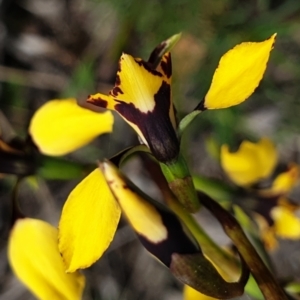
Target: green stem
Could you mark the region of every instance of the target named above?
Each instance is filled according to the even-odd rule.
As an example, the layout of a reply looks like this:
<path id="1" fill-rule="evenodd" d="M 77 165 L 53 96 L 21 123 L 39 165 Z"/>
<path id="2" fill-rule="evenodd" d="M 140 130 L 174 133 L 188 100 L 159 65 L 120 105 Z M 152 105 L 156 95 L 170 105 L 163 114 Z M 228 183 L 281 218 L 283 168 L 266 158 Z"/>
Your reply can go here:
<path id="1" fill-rule="evenodd" d="M 178 200 L 188 212 L 194 213 L 198 211 L 200 207 L 199 199 L 198 199 L 194 185 L 188 167 L 184 158 L 180 152 L 176 161 L 175 161 L 164 164 L 165 163 L 160 163 L 161 169 L 168 183 L 169 188 L 170 188 Z"/>

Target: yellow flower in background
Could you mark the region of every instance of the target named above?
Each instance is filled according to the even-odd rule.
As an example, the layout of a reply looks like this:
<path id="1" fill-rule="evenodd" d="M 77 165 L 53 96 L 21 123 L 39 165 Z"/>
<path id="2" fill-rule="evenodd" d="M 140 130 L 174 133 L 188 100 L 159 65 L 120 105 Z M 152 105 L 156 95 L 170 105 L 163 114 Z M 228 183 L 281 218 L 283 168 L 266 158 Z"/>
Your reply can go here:
<path id="1" fill-rule="evenodd" d="M 45 222 L 37 219 L 24 218 L 17 220 L 13 227 L 9 238 L 8 251 L 9 262 L 15 275 L 24 283 L 38 299 L 47 300 L 53 299 L 66 300 L 72 300 L 81 299 L 85 283 L 85 277 L 78 272 L 71 274 L 66 273 L 64 263 L 58 250 L 57 239 L 58 232 L 56 228 Z"/>
<path id="2" fill-rule="evenodd" d="M 287 171 L 281 173 L 277 175 L 277 176 L 273 181 L 272 185 L 270 188 L 259 191 L 259 195 L 270 197 L 282 195 L 286 195 L 299 183 L 300 173 L 299 165 L 295 164 L 296 163 L 291 163 L 288 167 Z"/>
<path id="3" fill-rule="evenodd" d="M 54 156 L 65 155 L 89 143 L 98 136 L 112 131 L 113 121 L 113 115 L 108 111 L 101 114 L 79 106 L 75 99 L 71 99 L 54 100 L 48 101 L 36 111 L 31 120 L 29 128 L 29 132 L 34 142 L 37 146 L 40 152 L 47 155 Z"/>
<path id="4" fill-rule="evenodd" d="M 97 106 L 117 111 L 120 115 L 137 133 L 143 142 L 149 147 L 153 154 L 158 160 L 163 162 L 175 160 L 179 153 L 179 142 L 176 135 L 176 124 L 173 106 L 171 99 L 171 80 L 172 76 L 171 53 L 166 53 L 156 68 L 139 58 L 134 58 L 126 53 L 122 55 L 119 62 L 119 70 L 117 74 L 115 86 L 107 96 L 99 93 L 89 96 L 87 101 Z"/>
<path id="5" fill-rule="evenodd" d="M 257 224 L 259 228 L 260 234 L 265 245 L 268 250 L 275 250 L 278 246 L 278 238 L 283 239 L 296 240 L 300 240 L 300 206 L 292 203 L 288 200 L 284 198 L 280 198 L 277 205 L 270 209 L 270 218 L 266 219 L 266 218 L 259 214 L 255 214 L 255 219 Z"/>
<path id="6" fill-rule="evenodd" d="M 271 175 L 277 163 L 278 157 L 276 149 L 272 142 L 266 138 L 262 138 L 259 142 L 255 143 L 247 141 L 242 142 L 239 148 L 236 152 L 230 152 L 228 145 L 222 145 L 220 155 L 221 160 L 221 164 L 223 169 L 231 180 L 238 185 L 243 186 L 248 186 L 259 181 L 259 180 L 267 178 Z"/>
<path id="7" fill-rule="evenodd" d="M 285 201 L 285 202 L 281 201 L 278 206 L 274 207 L 271 211 L 271 216 L 274 222 L 273 227 L 275 234 L 279 237 L 285 239 L 293 239 L 295 240 L 300 238 L 300 207 L 297 205 L 292 205 Z"/>

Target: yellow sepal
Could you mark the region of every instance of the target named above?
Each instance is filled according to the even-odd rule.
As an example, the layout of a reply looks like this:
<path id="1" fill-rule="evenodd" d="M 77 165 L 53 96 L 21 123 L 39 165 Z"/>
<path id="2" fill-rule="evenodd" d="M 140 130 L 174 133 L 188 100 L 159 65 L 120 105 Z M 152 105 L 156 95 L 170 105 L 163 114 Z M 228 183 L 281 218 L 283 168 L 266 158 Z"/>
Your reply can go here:
<path id="1" fill-rule="evenodd" d="M 65 99 L 63 100 L 51 100 L 46 103 L 36 111 L 31 120 L 29 128 L 29 132 L 34 142 L 42 153 L 53 156 L 64 155 L 77 149 L 87 144 L 99 135 L 111 132 L 113 124 L 113 115 L 108 111 L 101 114 L 79 106 L 75 99 Z"/>
<path id="2" fill-rule="evenodd" d="M 244 141 L 240 146 L 237 152 L 233 153 L 229 151 L 229 147 L 226 145 L 222 145 L 221 150 L 221 163 L 222 167 L 232 181 L 241 186 L 246 186 L 254 183 L 261 179 L 268 178 L 266 177 L 270 176 L 277 162 L 277 152 L 275 147 L 271 141 L 267 138 L 263 138 L 257 143 L 253 143 L 248 141 Z"/>
<path id="3" fill-rule="evenodd" d="M 15 274 L 32 292 L 38 299 L 47 300 L 51 299 L 70 300 L 81 299 L 85 283 L 85 277 L 78 272 L 71 274 L 65 273 L 65 266 L 58 250 L 57 239 L 58 232 L 56 228 L 41 220 L 25 218 L 17 220 L 10 234 L 8 248 L 8 255 L 10 264 Z"/>
<path id="4" fill-rule="evenodd" d="M 118 204 L 115 200 L 100 170 L 96 169 L 91 173 L 81 182 L 80 182 L 70 194 L 64 206 L 59 225 L 59 249 L 62 254 L 64 260 L 67 268 L 67 272 L 73 272 L 81 268 L 85 268 L 89 266 L 99 259 L 111 242 L 117 228 L 120 217 L 120 208 Z"/>
<path id="5" fill-rule="evenodd" d="M 239 104 L 247 99 L 254 91 L 259 84 L 264 74 L 275 39 L 276 34 L 273 34 L 269 39 L 262 42 L 245 42 L 236 46 L 223 55 L 215 72 L 208 92 L 205 97 L 204 103 L 204 107 L 208 109 L 216 109 L 225 108 Z"/>

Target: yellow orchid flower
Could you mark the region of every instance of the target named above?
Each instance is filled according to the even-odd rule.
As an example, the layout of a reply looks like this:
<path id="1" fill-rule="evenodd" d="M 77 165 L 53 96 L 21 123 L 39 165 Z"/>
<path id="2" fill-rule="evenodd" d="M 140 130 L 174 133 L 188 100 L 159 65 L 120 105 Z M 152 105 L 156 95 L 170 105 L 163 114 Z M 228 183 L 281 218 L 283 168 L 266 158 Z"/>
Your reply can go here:
<path id="1" fill-rule="evenodd" d="M 276 165 L 278 158 L 276 148 L 270 140 L 266 138 L 262 138 L 259 142 L 253 143 L 248 141 L 244 141 L 236 152 L 233 153 L 229 151 L 228 145 L 222 145 L 220 155 L 222 168 L 226 173 L 230 179 L 238 185 L 243 186 L 248 186 L 262 179 L 269 177 L 272 173 Z"/>
<path id="2" fill-rule="evenodd" d="M 46 222 L 36 219 L 24 218 L 17 220 L 13 227 L 9 238 L 8 249 L 8 255 L 10 264 L 15 274 L 31 291 L 38 299 L 47 300 L 51 299 L 72 300 L 81 299 L 85 284 L 85 280 L 84 276 L 77 272 L 72 274 L 65 273 L 65 266 L 58 250 L 57 239 L 58 230 Z"/>
<path id="3" fill-rule="evenodd" d="M 120 115 L 137 133 L 141 139 L 150 149 L 155 157 L 161 162 L 175 161 L 179 153 L 179 143 L 176 132 L 177 128 L 171 96 L 171 86 L 172 70 L 170 53 L 165 53 L 157 66 L 138 58 L 134 58 L 127 54 L 123 54 L 120 59 L 115 85 L 108 95 L 97 93 L 89 96 L 87 101 L 97 106 L 117 111 Z M 218 67 L 213 77 L 212 83 L 203 101 L 197 106 L 196 110 L 215 109 L 224 108 L 239 104 L 248 98 L 255 90 L 262 78 L 277 34 L 273 34 L 268 40 L 257 43 L 241 43 L 226 53 L 221 59 Z"/>
<path id="4" fill-rule="evenodd" d="M 161 162 L 176 160 L 179 154 L 179 141 L 176 134 L 177 126 L 171 96 L 171 82 L 172 76 L 171 55 L 167 51 L 154 66 L 151 60 L 146 62 L 139 58 L 134 58 L 127 54 L 123 54 L 120 59 L 114 88 L 106 95 L 99 93 L 89 96 L 87 101 L 97 106 L 117 111 L 121 116 L 137 133 L 141 139 L 150 149 L 155 157 Z M 102 174 L 99 170 L 95 170 L 78 185 L 71 193 L 64 207 L 59 226 L 59 247 L 67 266 L 67 270 L 71 272 L 80 268 L 84 268 L 95 262 L 108 247 L 115 232 L 120 216 L 120 208 L 113 197 Z M 224 55 L 214 76 L 212 84 L 202 106 L 206 109 L 223 108 L 238 104 L 243 101 L 252 93 L 259 83 L 263 75 L 275 38 L 275 34 L 267 40 L 259 43 L 242 43 Z M 243 57 L 242 62 L 247 57 L 246 64 L 240 64 L 240 57 Z M 177 182 L 172 173 L 172 184 Z M 230 60 L 235 68 L 231 68 Z M 188 179 L 186 176 L 179 179 Z"/>
<path id="5" fill-rule="evenodd" d="M 78 105 L 75 99 L 71 98 L 70 99 L 54 100 L 49 101 L 43 105 L 36 111 L 31 120 L 29 127 L 29 132 L 34 142 L 37 146 L 41 153 L 53 156 L 65 155 L 89 143 L 99 135 L 112 132 L 113 116 L 109 111 L 102 113 L 98 113 L 82 107 Z"/>

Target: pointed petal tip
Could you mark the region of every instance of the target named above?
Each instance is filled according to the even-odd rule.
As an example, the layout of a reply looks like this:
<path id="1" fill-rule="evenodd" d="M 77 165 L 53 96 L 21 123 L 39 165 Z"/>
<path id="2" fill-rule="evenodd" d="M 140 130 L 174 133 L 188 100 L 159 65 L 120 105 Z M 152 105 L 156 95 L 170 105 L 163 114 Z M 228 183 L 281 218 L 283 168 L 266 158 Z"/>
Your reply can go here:
<path id="1" fill-rule="evenodd" d="M 277 34 L 275 33 L 268 39 L 261 42 L 244 42 L 235 46 L 221 57 L 219 64 L 214 74 L 211 85 L 205 97 L 205 102 L 204 104 L 207 109 L 218 109 L 225 108 L 237 105 L 245 101 L 256 89 L 264 75 L 273 45 Z"/>
<path id="2" fill-rule="evenodd" d="M 84 180 L 80 182 L 70 194 L 64 206 L 59 225 L 59 249 L 63 256 L 67 266 L 67 272 L 74 272 L 75 270 L 88 267 L 100 258 L 109 246 L 113 238 L 119 222 L 121 211 L 112 194 L 108 186 L 102 173 L 98 168 L 93 171 Z"/>

